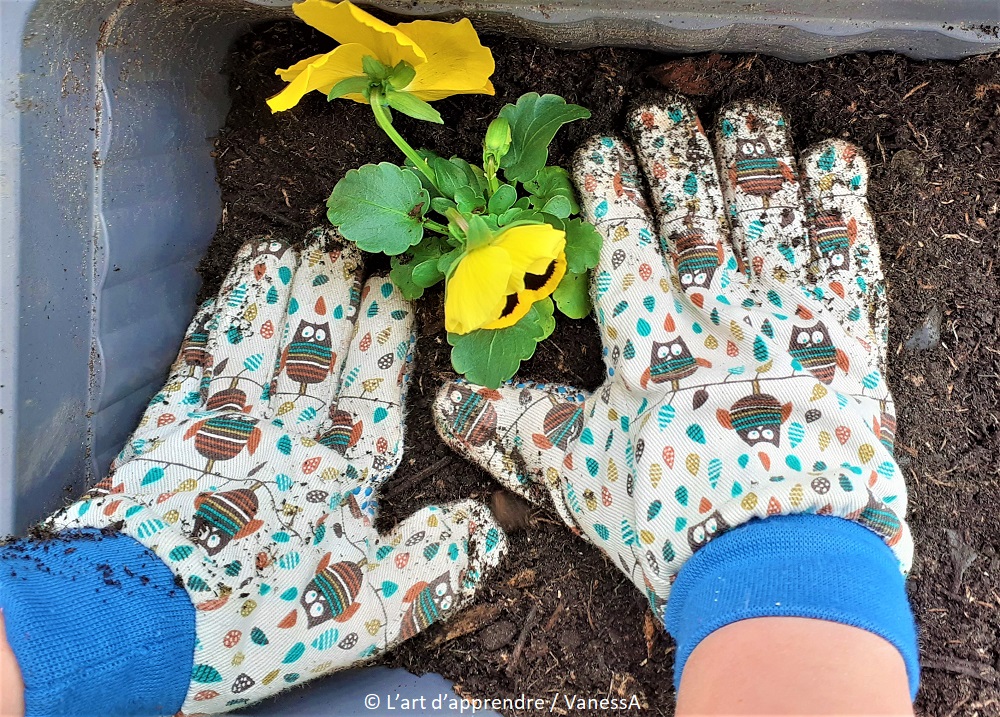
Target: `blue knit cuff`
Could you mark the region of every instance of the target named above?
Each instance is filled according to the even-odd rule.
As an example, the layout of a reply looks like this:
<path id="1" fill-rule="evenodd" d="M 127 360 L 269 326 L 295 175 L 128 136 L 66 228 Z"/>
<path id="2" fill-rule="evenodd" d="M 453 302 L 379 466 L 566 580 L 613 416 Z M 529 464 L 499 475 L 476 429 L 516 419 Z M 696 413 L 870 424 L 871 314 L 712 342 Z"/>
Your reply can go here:
<path id="1" fill-rule="evenodd" d="M 174 575 L 158 557 L 135 540 L 124 535 L 91 529 L 63 532 L 47 540 L 20 539 L 0 547 L 0 607 L 4 614 L 7 638 L 20 667 L 25 687 L 26 717 L 74 715 L 173 715 L 180 710 L 189 686 L 195 642 L 195 610 L 185 590 L 174 583 Z"/>
<path id="2" fill-rule="evenodd" d="M 670 593 L 666 614 L 666 627 L 677 643 L 674 679 L 677 688 L 686 662 L 699 642 L 719 628 L 749 618 L 783 616 L 815 618 L 858 627 L 885 638 L 899 650 L 905 662 L 911 695 L 914 699 L 919 683 L 918 650 L 915 625 L 897 558 L 881 538 L 859 524 L 833 516 L 795 515 L 753 520 L 717 538 L 698 550 L 681 569 Z"/>

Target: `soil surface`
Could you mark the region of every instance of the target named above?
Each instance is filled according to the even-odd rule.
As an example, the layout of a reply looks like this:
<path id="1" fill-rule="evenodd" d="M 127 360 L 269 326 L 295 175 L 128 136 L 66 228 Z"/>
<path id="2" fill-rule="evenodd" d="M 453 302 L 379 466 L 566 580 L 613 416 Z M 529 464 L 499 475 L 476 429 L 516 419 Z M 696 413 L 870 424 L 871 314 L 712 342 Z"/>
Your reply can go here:
<path id="1" fill-rule="evenodd" d="M 522 41 L 485 36 L 497 59 L 496 97 L 458 97 L 436 103 L 445 127 L 400 118 L 397 125 L 415 146 L 476 159 L 485 127 L 502 105 L 528 91 L 557 93 L 592 110 L 594 118 L 563 128 L 550 156 L 563 166 L 585 136 L 619 128 L 624 108 L 639 95 L 665 87 L 691 95 L 707 128 L 722 104 L 742 97 L 773 100 L 785 107 L 798 148 L 833 135 L 855 142 L 871 159 L 870 200 L 877 222 L 891 305 L 890 381 L 898 408 L 897 454 L 908 477 L 917 559 L 908 584 L 920 628 L 924 672 L 917 710 L 925 715 L 1000 715 L 1000 586 L 1000 459 L 1000 321 L 994 265 L 1000 266 L 1000 57 L 982 57 L 958 63 L 916 62 L 894 55 L 858 55 L 802 65 L 751 55 L 674 58 L 623 49 L 557 50 Z M 419 303 L 418 367 L 410 402 L 405 463 L 383 492 L 381 524 L 390 525 L 419 505 L 469 497 L 491 502 L 511 532 L 511 555 L 468 612 L 402 645 L 383 661 L 417 672 L 436 671 L 456 682 L 465 696 L 639 696 L 649 714 L 673 714 L 672 642 L 651 620 L 643 597 L 599 551 L 574 538 L 549 510 L 529 508 L 441 444 L 430 422 L 430 401 L 439 382 L 452 375 L 442 322 L 442 295 L 433 293 Z M 310 95 L 294 111 L 272 116 L 263 100 L 284 86 L 273 70 L 332 47 L 329 40 L 299 23 L 281 22 L 259 27 L 236 43 L 228 67 L 233 106 L 215 146 L 224 207 L 222 222 L 201 268 L 206 296 L 215 291 L 240 243 L 265 233 L 300 242 L 308 229 L 325 221 L 325 200 L 343 173 L 368 161 L 403 160 L 375 126 L 367 106 Z M 561 319 L 555 334 L 521 370 L 523 377 L 596 388 L 602 377 L 599 340 L 593 322 Z"/>

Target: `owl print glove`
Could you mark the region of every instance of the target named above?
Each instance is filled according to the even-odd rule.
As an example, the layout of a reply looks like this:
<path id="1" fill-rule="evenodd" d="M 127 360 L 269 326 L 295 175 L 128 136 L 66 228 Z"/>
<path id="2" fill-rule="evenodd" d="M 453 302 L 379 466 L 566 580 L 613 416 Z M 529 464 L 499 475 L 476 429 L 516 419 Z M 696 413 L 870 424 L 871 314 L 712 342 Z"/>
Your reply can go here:
<path id="1" fill-rule="evenodd" d="M 867 202 L 867 162 L 850 143 L 823 141 L 795 161 L 786 119 L 773 107 L 744 102 L 723 110 L 716 129 L 714 153 L 693 109 L 683 97 L 635 108 L 626 121 L 632 143 L 611 135 L 590 140 L 575 156 L 575 180 L 587 216 L 605 238 L 591 287 L 608 378 L 594 395 L 561 385 L 513 382 L 495 391 L 456 381 L 444 387 L 435 402 L 436 426 L 444 439 L 511 489 L 537 502 L 550 501 L 567 525 L 605 552 L 638 587 L 678 641 L 677 680 L 689 653 L 711 631 L 733 621 L 761 615 L 798 615 L 854 624 L 884 636 L 902 651 L 916 690 L 916 643 L 901 577 L 911 564 L 912 542 L 905 520 L 907 491 L 893 454 L 895 420 L 892 399 L 884 378 L 887 312 L 879 254 Z"/>
<path id="2" fill-rule="evenodd" d="M 506 539 L 485 508 L 471 500 L 420 509 L 386 536 L 375 531 L 376 488 L 395 471 L 403 452 L 403 403 L 413 356 L 413 311 L 387 278 L 375 276 L 361 286 L 362 257 L 354 246 L 340 243 L 330 232 L 315 231 L 299 253 L 277 239 L 244 245 L 217 299 L 203 305 L 191 325 L 165 387 L 155 397 L 109 475 L 83 498 L 53 517 L 55 529 L 86 528 L 69 551 L 84 554 L 96 540 L 111 551 L 110 528 L 141 543 L 123 563 L 106 554 L 97 591 L 116 599 L 115 582 L 141 594 L 150 579 L 190 599 L 193 635 L 175 635 L 165 642 L 121 646 L 140 675 L 148 661 L 161 673 L 173 669 L 182 688 L 174 703 L 160 696 L 162 712 L 218 713 L 261 699 L 292 685 L 368 660 L 449 615 L 470 598 L 486 572 L 505 551 Z M 106 615 L 100 632 L 126 628 L 143 617 Z M 16 654 L 18 629 L 0 583 L 0 606 L 5 608 Z M 176 648 L 186 644 L 175 666 L 163 664 L 162 653 Z M 149 629 L 160 637 L 178 632 L 176 621 Z M 144 680 L 133 677 L 126 690 L 142 692 Z M 26 560 L 38 553 L 35 546 L 20 546 Z M 50 703 L 37 698 L 38 714 L 48 711 Z M 156 577 L 167 567 L 174 584 Z M 106 712 L 129 713 L 123 706 Z"/>

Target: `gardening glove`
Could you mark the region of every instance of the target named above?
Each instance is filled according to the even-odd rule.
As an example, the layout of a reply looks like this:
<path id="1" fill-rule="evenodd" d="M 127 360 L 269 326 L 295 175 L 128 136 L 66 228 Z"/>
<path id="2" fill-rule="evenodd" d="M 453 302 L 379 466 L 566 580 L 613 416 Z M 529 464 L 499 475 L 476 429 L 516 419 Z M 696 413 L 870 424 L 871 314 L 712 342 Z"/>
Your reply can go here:
<path id="1" fill-rule="evenodd" d="M 94 679 L 104 693 L 133 693 L 92 706 L 97 713 L 219 713 L 261 699 L 292 685 L 366 661 L 455 612 L 471 595 L 506 548 L 505 537 L 484 507 L 470 500 L 420 509 L 385 536 L 374 530 L 377 487 L 395 471 L 403 453 L 403 410 L 414 346 L 413 310 L 387 278 L 375 276 L 361 287 L 361 253 L 326 230 L 313 232 L 299 253 L 274 238 L 250 242 L 241 249 L 217 299 L 203 304 L 192 322 L 166 385 L 156 396 L 107 477 L 81 499 L 52 518 L 54 530 L 88 529 L 43 543 L 20 542 L 4 550 L 4 561 L 15 567 L 66 550 L 74 562 L 72 580 L 89 586 L 97 576 L 97 592 L 81 593 L 66 579 L 33 577 L 36 586 L 64 591 L 72 600 L 73 619 L 52 609 L 52 598 L 21 600 L 0 581 L 0 606 L 5 609 L 8 635 L 25 673 L 28 714 L 79 712 L 81 684 Z M 92 641 L 91 654 L 83 654 L 58 686 L 45 683 L 39 652 L 73 641 L 57 627 Z M 158 681 L 162 690 L 136 706 L 147 680 Z M 132 671 L 127 682 L 111 665 L 117 661 Z M 184 599 L 180 608 L 164 596 L 171 590 Z"/>
<path id="2" fill-rule="evenodd" d="M 435 406 L 437 428 L 447 443 L 489 471 L 508 488 L 538 503 L 550 502 L 568 526 L 605 552 L 642 592 L 678 642 L 676 678 L 698 641 L 726 623 L 760 615 L 810 616 L 858 625 L 883 635 L 901 650 L 916 690 L 916 642 L 901 576 L 911 563 L 912 541 L 905 520 L 907 492 L 893 453 L 895 417 L 883 370 L 886 348 L 886 299 L 873 223 L 866 199 L 867 163 L 854 146 L 841 141 L 823 141 L 795 161 L 787 122 L 776 108 L 750 103 L 729 106 L 718 120 L 715 153 L 688 101 L 678 97 L 639 107 L 626 118 L 632 144 L 616 136 L 595 137 L 576 154 L 574 174 L 586 216 L 604 236 L 599 266 L 593 272 L 591 292 L 602 340 L 607 379 L 595 394 L 556 384 L 513 382 L 493 391 L 455 380 L 440 391 Z"/>

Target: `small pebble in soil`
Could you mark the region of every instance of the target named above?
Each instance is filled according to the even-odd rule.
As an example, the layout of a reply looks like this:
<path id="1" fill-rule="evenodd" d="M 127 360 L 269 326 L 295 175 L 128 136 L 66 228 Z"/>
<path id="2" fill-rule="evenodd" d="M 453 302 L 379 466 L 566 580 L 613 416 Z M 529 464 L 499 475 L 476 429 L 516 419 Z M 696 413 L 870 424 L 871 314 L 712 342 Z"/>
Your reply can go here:
<path id="1" fill-rule="evenodd" d="M 905 343 L 905 348 L 910 351 L 925 351 L 937 347 L 940 342 L 940 336 L 942 317 L 942 311 L 939 306 L 934 306 L 929 311 L 919 326 Z"/>

